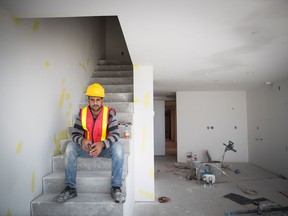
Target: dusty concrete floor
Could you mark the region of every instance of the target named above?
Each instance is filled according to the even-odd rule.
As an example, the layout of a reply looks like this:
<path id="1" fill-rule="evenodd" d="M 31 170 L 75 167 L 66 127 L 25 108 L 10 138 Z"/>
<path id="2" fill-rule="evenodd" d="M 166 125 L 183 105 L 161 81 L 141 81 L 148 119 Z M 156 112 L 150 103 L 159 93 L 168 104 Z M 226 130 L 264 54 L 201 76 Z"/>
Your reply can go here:
<path id="1" fill-rule="evenodd" d="M 183 216 L 187 215 L 204 216 L 223 216 L 226 210 L 233 212 L 240 210 L 256 209 L 256 205 L 250 204 L 243 205 L 222 196 L 232 193 L 243 196 L 250 199 L 265 198 L 273 202 L 286 207 L 288 206 L 288 197 L 279 192 L 281 191 L 288 193 L 288 180 L 248 163 L 227 163 L 231 166 L 231 171 L 226 171 L 231 179 L 224 175 L 217 177 L 214 187 L 204 187 L 198 184 L 196 180 L 187 180 L 186 177 L 190 173 L 190 169 L 179 168 L 175 157 L 156 156 L 155 159 L 155 202 L 137 202 L 134 211 L 134 216 Z M 170 197 L 170 201 L 165 203 L 159 203 L 158 198 L 162 196 Z M 256 195 L 245 194 L 241 189 L 250 189 L 256 191 Z M 288 213 L 277 214 L 275 213 L 265 215 L 288 215 Z M 237 167 L 240 171 L 239 175 L 234 172 Z M 256 215 L 258 214 L 241 214 L 243 215 Z"/>

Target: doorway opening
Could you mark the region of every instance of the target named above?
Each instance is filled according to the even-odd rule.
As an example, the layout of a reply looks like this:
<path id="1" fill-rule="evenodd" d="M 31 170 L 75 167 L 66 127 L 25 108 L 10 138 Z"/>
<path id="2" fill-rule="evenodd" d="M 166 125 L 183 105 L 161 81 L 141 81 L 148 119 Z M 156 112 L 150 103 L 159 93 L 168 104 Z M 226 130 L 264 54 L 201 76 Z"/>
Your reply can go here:
<path id="1" fill-rule="evenodd" d="M 165 155 L 177 155 L 177 134 L 176 115 L 176 101 L 165 101 Z"/>

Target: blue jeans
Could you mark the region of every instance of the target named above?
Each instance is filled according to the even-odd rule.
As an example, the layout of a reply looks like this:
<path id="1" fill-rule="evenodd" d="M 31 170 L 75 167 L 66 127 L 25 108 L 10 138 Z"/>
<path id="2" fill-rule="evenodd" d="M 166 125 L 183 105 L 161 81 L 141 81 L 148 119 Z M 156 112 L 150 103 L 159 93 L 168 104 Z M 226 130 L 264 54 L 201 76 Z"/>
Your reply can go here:
<path id="1" fill-rule="evenodd" d="M 89 152 L 87 152 L 83 151 L 81 146 L 80 145 L 73 142 L 69 142 L 66 148 L 65 155 L 65 186 L 69 186 L 73 188 L 76 188 L 76 184 L 77 162 L 77 158 L 79 157 L 88 158 L 92 158 L 89 154 Z M 118 187 L 122 187 L 122 175 L 124 160 L 124 156 L 123 149 L 121 143 L 117 142 L 115 142 L 107 149 L 103 149 L 99 156 L 97 157 L 111 158 L 112 160 L 112 175 L 111 186 L 113 187 L 117 186 Z"/>

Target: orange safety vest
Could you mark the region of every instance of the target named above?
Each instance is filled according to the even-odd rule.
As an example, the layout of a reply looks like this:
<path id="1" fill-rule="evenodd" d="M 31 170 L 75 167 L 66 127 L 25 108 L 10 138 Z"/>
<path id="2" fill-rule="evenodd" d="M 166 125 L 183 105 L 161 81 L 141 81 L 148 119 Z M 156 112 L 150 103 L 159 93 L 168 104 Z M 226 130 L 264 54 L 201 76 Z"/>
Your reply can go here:
<path id="1" fill-rule="evenodd" d="M 97 142 L 105 140 L 108 136 L 107 129 L 108 124 L 109 112 L 111 108 L 106 106 L 103 106 L 96 120 L 97 121 L 94 121 L 92 112 L 91 111 L 88 106 L 84 107 L 85 108 L 80 109 L 80 117 L 82 124 L 82 126 L 85 131 L 84 138 L 93 142 Z"/>

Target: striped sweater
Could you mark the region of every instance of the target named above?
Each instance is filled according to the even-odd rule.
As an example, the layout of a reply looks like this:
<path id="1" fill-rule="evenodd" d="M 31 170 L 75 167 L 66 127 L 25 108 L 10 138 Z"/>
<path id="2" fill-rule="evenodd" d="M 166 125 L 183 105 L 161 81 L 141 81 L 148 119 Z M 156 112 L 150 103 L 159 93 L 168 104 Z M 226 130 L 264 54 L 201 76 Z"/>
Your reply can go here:
<path id="1" fill-rule="evenodd" d="M 118 121 L 116 116 L 116 112 L 113 108 L 111 109 L 110 109 L 108 121 L 107 132 L 109 133 L 108 137 L 104 140 L 102 142 L 104 143 L 105 147 L 105 148 L 109 148 L 111 145 L 119 140 L 120 134 L 118 126 Z M 81 145 L 83 138 L 84 140 L 84 135 L 85 131 L 82 125 L 80 117 L 80 111 L 76 118 L 72 133 L 72 138 L 73 142 L 77 143 L 77 144 Z"/>

